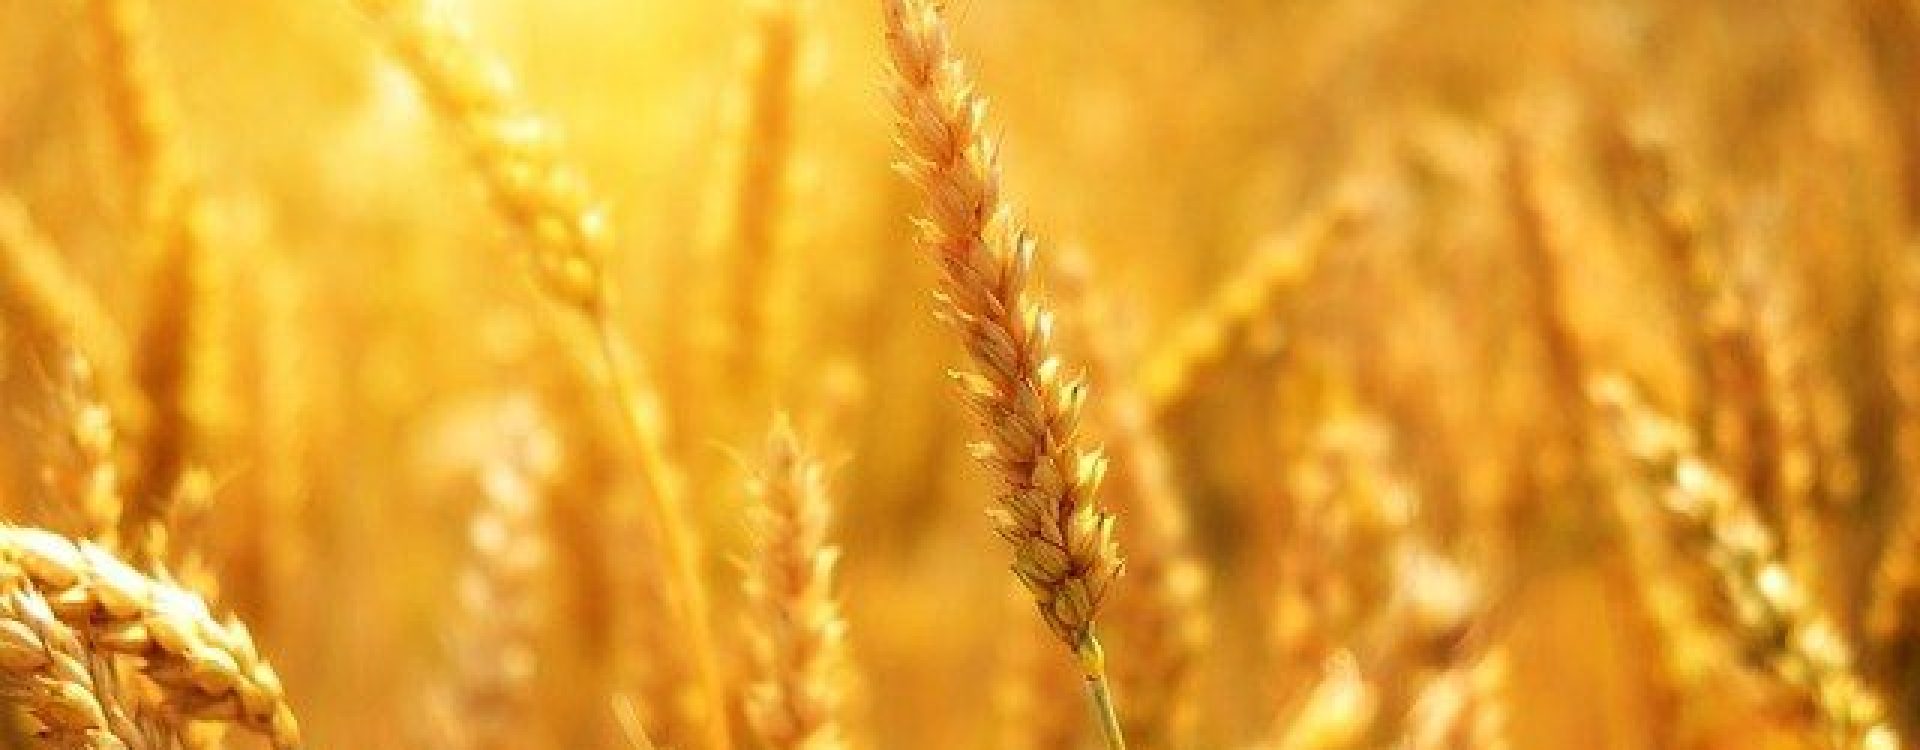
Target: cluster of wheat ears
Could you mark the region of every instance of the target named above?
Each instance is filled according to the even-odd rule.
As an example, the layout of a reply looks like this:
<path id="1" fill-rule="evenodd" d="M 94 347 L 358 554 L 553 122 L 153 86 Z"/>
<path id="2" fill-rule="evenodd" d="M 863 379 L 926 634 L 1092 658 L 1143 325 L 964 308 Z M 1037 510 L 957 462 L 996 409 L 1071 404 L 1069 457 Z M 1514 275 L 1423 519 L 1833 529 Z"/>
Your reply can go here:
<path id="1" fill-rule="evenodd" d="M 746 0 L 742 3 L 35 0 L 0 9 L 0 745 L 61 748 L 292 747 L 1137 750 L 1900 748 L 1920 732 L 1920 29 L 1920 6 L 1904 0 L 1459 2 L 1083 2 Z"/>

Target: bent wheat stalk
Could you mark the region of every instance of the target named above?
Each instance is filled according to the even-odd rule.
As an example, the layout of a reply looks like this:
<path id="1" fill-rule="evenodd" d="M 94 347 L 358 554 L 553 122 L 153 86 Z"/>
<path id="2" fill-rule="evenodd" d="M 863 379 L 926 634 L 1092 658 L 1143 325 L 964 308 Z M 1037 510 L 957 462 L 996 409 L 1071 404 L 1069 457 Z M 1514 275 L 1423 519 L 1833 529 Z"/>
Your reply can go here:
<path id="1" fill-rule="evenodd" d="M 667 459 L 665 430 L 651 404 L 654 392 L 617 328 L 601 261 L 613 246 L 612 230 L 600 201 L 578 169 L 560 157 L 558 139 L 550 126 L 525 108 L 504 65 L 478 48 L 453 17 L 418 0 L 355 0 L 360 10 L 380 24 L 392 51 L 417 82 L 431 111 L 455 132 L 468 157 L 483 178 L 497 211 L 525 237 L 524 248 L 535 284 L 551 299 L 577 314 L 592 329 L 595 353 L 603 367 L 624 428 L 637 454 L 639 474 L 654 501 L 645 506 L 666 558 L 670 606 L 684 635 L 699 697 L 699 718 L 708 750 L 723 750 L 732 747 L 723 686 L 716 657 L 697 540 L 675 466 Z"/>
<path id="2" fill-rule="evenodd" d="M 1052 316 L 1034 290 L 1035 240 L 1018 222 L 1000 192 L 996 145 L 983 133 L 984 103 L 974 92 L 967 73 L 951 51 L 943 17 L 934 5 L 918 0 L 884 0 L 886 39 L 893 67 L 892 100 L 897 112 L 897 135 L 905 153 L 901 168 L 923 193 L 925 214 L 918 220 L 920 246 L 934 258 L 941 272 L 940 316 L 959 332 L 975 369 L 953 373 L 967 404 L 989 435 L 973 452 L 1004 481 L 996 507 L 988 511 L 999 534 L 1013 547 L 1013 571 L 1034 598 L 1044 622 L 1077 656 L 1108 748 L 1124 748 L 1094 617 L 1123 566 L 1114 539 L 1114 517 L 1100 509 L 1095 496 L 1107 464 L 1098 450 L 1083 446 L 1075 431 L 1087 390 L 1079 377 L 1069 373 L 1052 348 Z"/>

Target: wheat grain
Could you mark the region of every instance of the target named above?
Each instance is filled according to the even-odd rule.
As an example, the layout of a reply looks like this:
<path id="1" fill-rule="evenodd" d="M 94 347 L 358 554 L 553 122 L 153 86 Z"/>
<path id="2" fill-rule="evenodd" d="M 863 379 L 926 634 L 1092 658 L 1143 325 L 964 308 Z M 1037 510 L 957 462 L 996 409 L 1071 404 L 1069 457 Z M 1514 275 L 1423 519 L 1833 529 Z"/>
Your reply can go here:
<path id="1" fill-rule="evenodd" d="M 1882 700 L 1856 675 L 1851 646 L 1777 558 L 1772 533 L 1758 521 L 1733 482 L 1695 454 L 1689 431 L 1640 402 L 1629 382 L 1616 376 L 1601 376 L 1591 386 L 1592 399 L 1609 421 L 1620 450 L 1634 461 L 1645 480 L 1661 488 L 1661 505 L 1678 521 L 1696 555 L 1713 565 L 1738 623 L 1741 643 L 1747 657 L 1796 688 L 1818 712 L 1824 731 L 1835 747 L 1868 750 L 1891 750 L 1899 746 L 1897 735 L 1885 719 Z"/>
<path id="2" fill-rule="evenodd" d="M 14 573 L 7 575 L 10 590 L 0 597 L 0 694 L 29 712 L 38 726 L 30 734 L 51 747 L 103 750 L 147 750 L 143 735 L 128 730 L 132 723 L 125 715 L 109 715 L 120 707 L 116 701 L 102 699 L 100 693 L 115 688 L 95 671 L 94 659 L 72 629 L 56 619 L 44 598 Z"/>
<path id="3" fill-rule="evenodd" d="M 747 625 L 753 658 L 752 682 L 745 691 L 745 714 L 762 746 L 774 750 L 835 750 L 846 747 L 842 726 L 846 626 L 833 592 L 833 572 L 840 550 L 828 542 L 830 515 L 824 468 L 804 450 L 790 424 L 782 416 L 769 435 L 758 472 L 747 484 L 759 521 L 755 553 L 743 585 L 753 614 Z"/>
<path id="4" fill-rule="evenodd" d="M 937 7 L 915 0 L 886 0 L 883 6 L 891 62 L 898 137 L 906 156 L 901 168 L 923 192 L 923 215 L 918 222 L 920 245 L 939 265 L 941 315 L 960 335 L 976 369 L 954 374 L 966 401 L 990 437 L 975 447 L 975 456 L 998 473 L 1004 485 L 991 516 L 999 534 L 1014 548 L 1013 570 L 1034 597 L 1043 620 L 1081 660 L 1110 746 L 1123 747 L 1107 693 L 1104 658 L 1093 630 L 1094 617 L 1122 566 L 1113 537 L 1114 518 L 1097 507 L 1095 494 L 1106 467 L 1100 452 L 1082 447 L 1075 432 L 1086 388 L 1053 353 L 1051 315 L 1033 289 L 1036 245 L 1000 194 L 996 145 L 983 133 L 984 105 L 950 47 L 944 21 Z"/>

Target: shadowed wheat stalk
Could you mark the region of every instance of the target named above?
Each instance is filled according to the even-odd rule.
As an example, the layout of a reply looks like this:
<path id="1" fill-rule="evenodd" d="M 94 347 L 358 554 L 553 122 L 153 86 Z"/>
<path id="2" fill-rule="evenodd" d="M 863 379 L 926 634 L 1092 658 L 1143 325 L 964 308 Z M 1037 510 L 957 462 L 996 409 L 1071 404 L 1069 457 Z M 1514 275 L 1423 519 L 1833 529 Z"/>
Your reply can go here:
<path id="1" fill-rule="evenodd" d="M 1108 685 L 1104 655 L 1094 631 L 1094 617 L 1123 566 L 1112 536 L 1114 519 L 1097 506 L 1095 494 L 1106 467 L 1100 452 L 1082 446 L 1075 431 L 1086 388 L 1053 353 L 1052 318 L 1033 288 L 1036 244 L 1001 198 L 996 147 L 983 133 L 985 107 L 951 48 L 940 10 L 918 0 L 885 0 L 886 39 L 894 73 L 892 95 L 904 158 L 901 168 L 924 193 L 923 215 L 918 221 L 920 246 L 933 256 L 941 272 L 940 315 L 958 331 L 976 369 L 953 374 L 968 405 L 989 435 L 974 451 L 1004 482 L 997 507 L 989 511 L 998 532 L 1014 549 L 1013 571 L 1033 595 L 1042 618 L 1080 660 L 1109 748 L 1124 747 Z"/>

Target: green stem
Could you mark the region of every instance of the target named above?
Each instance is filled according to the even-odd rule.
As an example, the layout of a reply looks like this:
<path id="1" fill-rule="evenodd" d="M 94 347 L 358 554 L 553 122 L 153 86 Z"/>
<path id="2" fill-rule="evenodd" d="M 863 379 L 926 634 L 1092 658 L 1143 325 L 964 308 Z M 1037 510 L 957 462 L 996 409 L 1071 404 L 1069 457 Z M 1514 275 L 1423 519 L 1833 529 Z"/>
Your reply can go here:
<path id="1" fill-rule="evenodd" d="M 1096 721 L 1100 727 L 1106 750 L 1126 750 L 1126 743 L 1119 721 L 1110 684 L 1105 667 L 1104 651 L 1093 630 L 1090 626 L 1076 651 L 1087 685 Z"/>

